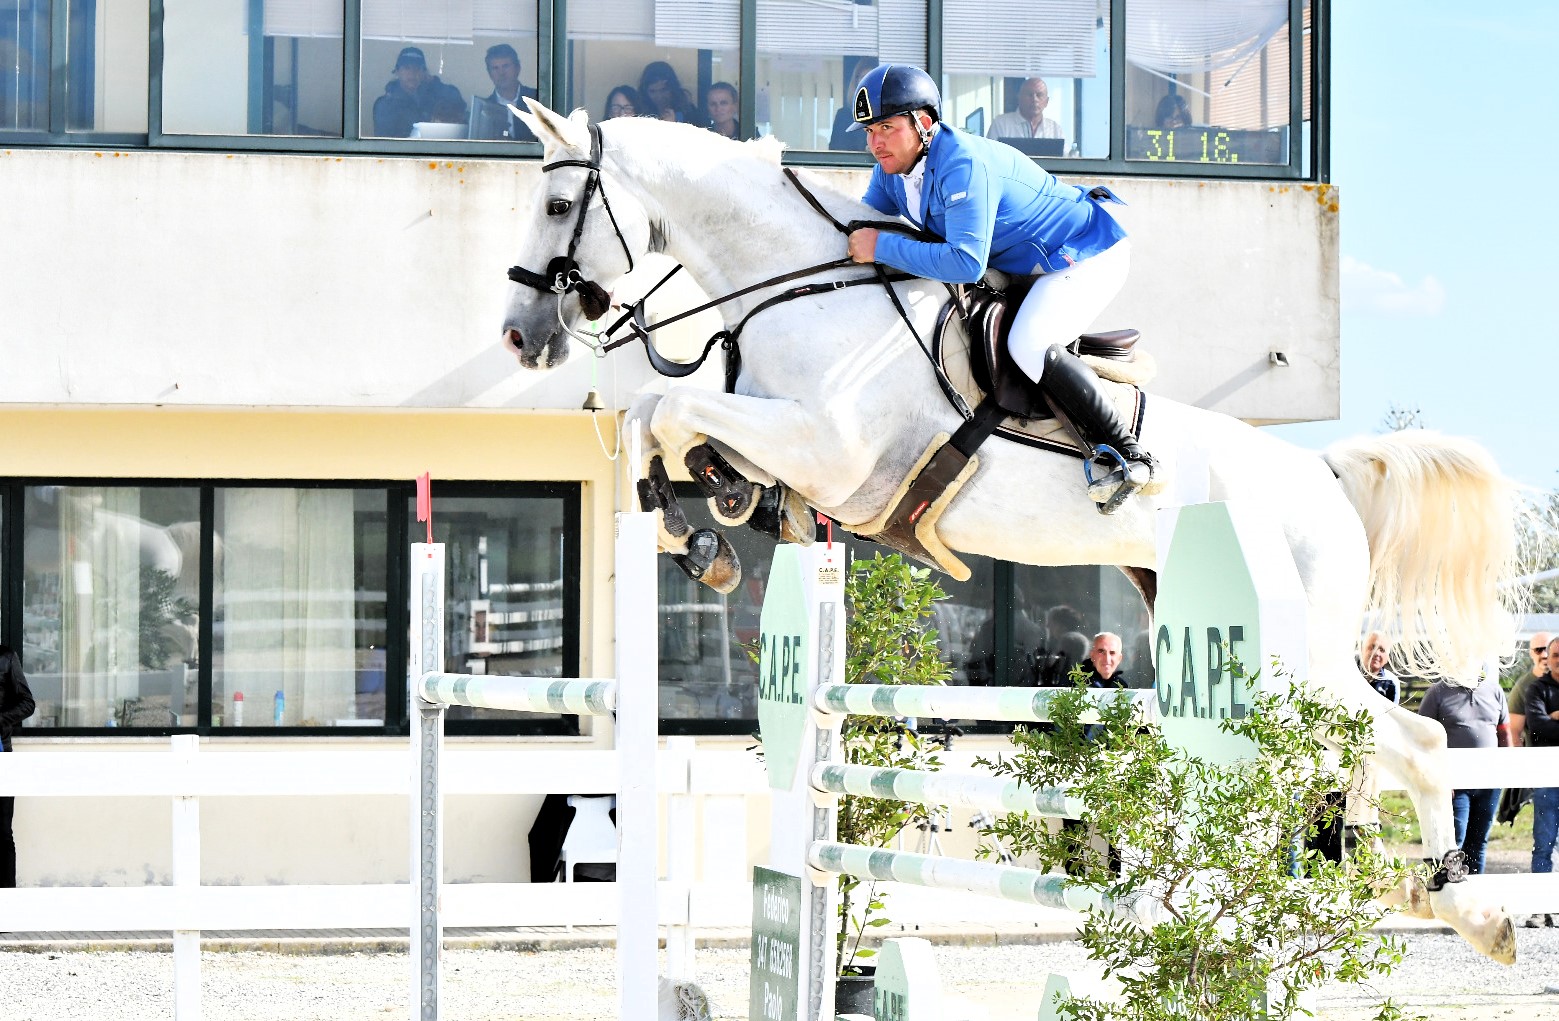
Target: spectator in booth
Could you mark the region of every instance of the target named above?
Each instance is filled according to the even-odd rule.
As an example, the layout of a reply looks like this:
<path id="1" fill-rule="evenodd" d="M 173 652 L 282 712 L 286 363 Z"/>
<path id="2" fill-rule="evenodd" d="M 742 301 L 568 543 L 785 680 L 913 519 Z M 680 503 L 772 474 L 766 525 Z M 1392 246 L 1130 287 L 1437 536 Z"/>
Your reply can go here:
<path id="1" fill-rule="evenodd" d="M 739 99 L 737 89 L 728 82 L 718 82 L 710 86 L 706 96 L 706 107 L 710 120 L 709 130 L 728 138 L 739 140 L 741 136 L 741 128 L 739 120 Z"/>
<path id="2" fill-rule="evenodd" d="M 12 752 L 12 735 L 21 728 L 23 721 L 32 715 L 35 709 L 35 701 L 23 673 L 19 656 L 8 646 L 0 645 L 0 753 Z M 15 796 L 0 795 L 0 888 L 16 888 L 17 863 L 13 827 Z"/>
<path id="3" fill-rule="evenodd" d="M 1121 668 L 1123 654 L 1121 636 L 1111 632 L 1101 632 L 1094 636 L 1088 658 L 1091 668 L 1088 682 L 1091 687 L 1104 688 L 1123 688 L 1133 686 L 1127 675 Z"/>
<path id="4" fill-rule="evenodd" d="M 520 81 L 521 63 L 516 50 L 508 44 L 497 44 L 486 50 L 485 61 L 487 73 L 494 86 L 493 93 L 476 101 L 488 105 L 478 122 L 475 137 L 486 139 L 500 139 L 514 141 L 536 141 L 535 137 L 511 110 L 510 106 L 527 109 L 521 100 L 526 97 L 537 98 L 536 90 L 523 86 Z"/>
<path id="5" fill-rule="evenodd" d="M 647 108 L 642 113 L 664 120 L 693 124 L 702 127 L 708 127 L 708 120 L 695 104 L 691 95 L 681 84 L 672 65 L 663 61 L 655 61 L 647 65 L 642 73 L 639 92 Z"/>
<path id="6" fill-rule="evenodd" d="M 853 96 L 865 74 L 877 65 L 876 57 L 860 57 L 854 64 L 846 93 L 847 101 L 835 112 L 828 149 L 838 151 L 867 151 L 867 135 L 855 123 L 851 106 L 848 97 Z"/>
<path id="7" fill-rule="evenodd" d="M 466 103 L 458 89 L 441 81 L 438 77 L 429 73 L 424 53 L 420 48 L 408 46 L 400 51 L 390 80 L 372 108 L 375 134 L 381 137 L 410 137 L 415 123 L 436 121 L 459 123 L 466 120 Z"/>
<path id="8" fill-rule="evenodd" d="M 1512 686 L 1508 699 L 1512 744 L 1517 747 L 1525 743 L 1525 704 L 1532 687 L 1548 674 L 1547 649 L 1553 636 L 1546 632 L 1538 632 L 1532 636 L 1528 643 L 1531 665 L 1531 670 Z"/>
<path id="9" fill-rule="evenodd" d="M 1547 648 L 1547 673 L 1529 688 L 1524 705 L 1526 740 L 1529 747 L 1559 747 L 1559 638 L 1550 642 Z M 1546 787 L 1533 790 L 1533 847 L 1530 870 L 1535 874 L 1552 873 L 1554 845 L 1559 835 L 1559 787 Z"/>
<path id="10" fill-rule="evenodd" d="M 1510 747 L 1506 696 L 1496 677 L 1486 674 L 1475 687 L 1446 680 L 1436 681 L 1425 694 L 1419 709 L 1420 715 L 1437 720 L 1446 728 L 1448 748 Z M 1455 789 L 1453 793 L 1453 817 L 1456 840 L 1466 855 L 1470 872 L 1478 875 L 1484 871 L 1486 845 L 1500 797 L 1501 789 Z"/>
<path id="11" fill-rule="evenodd" d="M 1372 631 L 1367 635 L 1360 659 L 1361 669 L 1373 689 L 1394 704 L 1400 704 L 1400 685 L 1398 677 L 1387 668 L 1392 644 L 1380 631 Z"/>
<path id="12" fill-rule="evenodd" d="M 603 121 L 621 117 L 635 117 L 645 115 L 646 109 L 637 90 L 625 84 L 616 87 L 609 93 L 604 110 Z"/>
<path id="13" fill-rule="evenodd" d="M 1017 110 L 995 116 L 986 136 L 993 139 L 1020 138 L 1036 138 L 1059 139 L 1063 137 L 1058 122 L 1043 116 L 1049 101 L 1048 89 L 1042 78 L 1028 78 L 1019 89 Z"/>
<path id="14" fill-rule="evenodd" d="M 1158 102 L 1155 114 L 1155 126 L 1159 129 L 1170 130 L 1191 126 L 1192 120 L 1189 107 L 1184 97 L 1178 93 L 1171 93 L 1166 95 Z"/>

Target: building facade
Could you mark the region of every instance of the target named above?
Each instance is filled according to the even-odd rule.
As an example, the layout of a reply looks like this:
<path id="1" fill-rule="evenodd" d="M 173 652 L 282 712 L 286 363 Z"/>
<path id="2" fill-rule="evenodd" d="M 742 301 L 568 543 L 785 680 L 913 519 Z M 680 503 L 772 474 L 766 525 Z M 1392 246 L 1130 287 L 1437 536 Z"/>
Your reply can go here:
<path id="1" fill-rule="evenodd" d="M 405 744 L 406 547 L 426 534 L 415 518 L 412 479 L 432 475 L 434 537 L 450 545 L 449 667 L 452 671 L 602 676 L 612 673 L 611 516 L 629 494 L 613 460 L 615 410 L 654 378 L 638 352 L 523 373 L 498 336 L 508 280 L 540 175 L 540 150 L 490 97 L 520 85 L 554 106 L 607 114 L 627 96 L 695 121 L 732 85 L 742 136 L 773 135 L 842 194 L 860 194 L 870 165 L 837 121 L 858 70 L 883 59 L 922 63 L 944 84 L 944 120 L 982 134 L 1020 123 L 1050 137 L 1010 139 L 1066 180 L 1108 183 L 1129 202 L 1118 215 L 1134 239 L 1134 273 L 1099 327 L 1138 326 L 1161 368 L 1152 392 L 1261 423 L 1333 418 L 1338 407 L 1337 194 L 1325 171 L 1325 5 L 1294 0 L 1241 4 L 1236 16 L 1213 18 L 1206 4 L 1083 0 L 891 0 L 823 5 L 782 0 L 598 0 L 588 3 L 368 0 L 13 0 L 0 6 L 0 234 L 0 437 L 0 640 L 20 650 L 40 706 L 17 742 L 21 755 L 163 746 L 177 732 L 264 750 Z M 958 683 L 1029 683 L 1044 656 L 1100 629 L 1123 634 L 1128 671 L 1146 680 L 1145 609 L 1117 571 L 1085 566 L 1052 570 L 976 559 L 972 580 L 949 587 L 936 622 Z M 219 801 L 203 815 L 210 882 L 382 882 L 405 877 L 404 806 L 365 799 Z M 753 582 L 725 600 L 691 584 L 667 563 L 662 574 L 662 729 L 728 748 L 756 727 L 748 659 L 762 587 Z M 165 801 L 36 799 L 18 807 L 23 885 L 139 884 L 168 874 Z M 536 798 L 465 798 L 454 804 L 448 878 L 524 879 Z M 451 721 L 452 740 L 512 747 L 545 741 L 597 748 L 609 739 L 572 719 L 473 711 Z M 283 834 L 315 833 L 310 849 L 226 838 L 239 830 Z M 701 301 L 695 288 L 663 295 L 665 312 Z M 760 540 L 741 539 L 748 564 L 767 557 Z M 608 410 L 578 410 L 594 386 Z M 1033 116 L 1037 78 L 1048 102 Z"/>

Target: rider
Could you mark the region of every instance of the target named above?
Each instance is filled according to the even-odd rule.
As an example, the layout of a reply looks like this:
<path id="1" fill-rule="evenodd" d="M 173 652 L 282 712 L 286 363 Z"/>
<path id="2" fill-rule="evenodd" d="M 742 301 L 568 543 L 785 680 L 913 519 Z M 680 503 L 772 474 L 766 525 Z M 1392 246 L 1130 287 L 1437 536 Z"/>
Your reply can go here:
<path id="1" fill-rule="evenodd" d="M 1106 444 L 1119 454 L 1125 465 L 1094 481 L 1088 495 L 1103 504 L 1127 481 L 1134 491 L 1152 480 L 1154 462 L 1122 421 L 1091 369 L 1064 350 L 1117 294 L 1127 275 L 1130 245 L 1124 231 L 1100 203 L 1120 201 L 1104 186 L 1086 191 L 1061 182 L 1015 148 L 961 131 L 939 121 L 939 89 L 925 72 L 908 64 L 883 64 L 864 75 L 854 95 L 853 120 L 867 131 L 868 149 L 877 160 L 863 201 L 880 211 L 904 217 L 947 240 L 928 242 L 863 226 L 849 234 L 848 253 L 856 263 L 879 262 L 924 278 L 954 283 L 977 282 L 990 267 L 1015 276 L 1038 275 L 1012 322 L 1009 346 L 1014 361 L 1073 423 L 1091 448 Z"/>

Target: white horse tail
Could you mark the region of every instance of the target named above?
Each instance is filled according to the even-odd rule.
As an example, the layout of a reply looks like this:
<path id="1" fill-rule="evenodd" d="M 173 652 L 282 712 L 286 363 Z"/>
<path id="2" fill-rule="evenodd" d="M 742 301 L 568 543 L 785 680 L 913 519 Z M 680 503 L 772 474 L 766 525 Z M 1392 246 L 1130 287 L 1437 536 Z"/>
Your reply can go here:
<path id="1" fill-rule="evenodd" d="M 1474 442 L 1422 430 L 1407 430 L 1352 440 L 1330 447 L 1324 455 L 1365 526 L 1371 558 L 1368 619 L 1396 642 L 1394 659 L 1413 674 L 1476 685 L 1481 668 L 1511 653 L 1515 629 L 1512 581 L 1517 573 L 1516 486 L 1502 475 L 1490 453 Z"/>

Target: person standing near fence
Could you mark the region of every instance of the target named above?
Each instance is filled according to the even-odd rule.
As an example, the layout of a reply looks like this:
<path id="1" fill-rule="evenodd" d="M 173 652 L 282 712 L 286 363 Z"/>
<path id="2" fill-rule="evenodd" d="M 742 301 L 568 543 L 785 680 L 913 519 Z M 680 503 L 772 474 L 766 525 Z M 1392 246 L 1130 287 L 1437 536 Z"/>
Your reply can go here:
<path id="1" fill-rule="evenodd" d="M 1438 721 L 1446 728 L 1448 748 L 1509 747 L 1508 713 L 1505 694 L 1496 676 L 1486 674 L 1475 687 L 1442 679 L 1434 683 L 1425 694 L 1419 709 L 1419 714 Z M 1474 874 L 1483 874 L 1487 841 L 1501 793 L 1500 789 L 1459 789 L 1454 789 L 1452 802 L 1455 837 L 1467 857 L 1469 870 Z"/>
<path id="2" fill-rule="evenodd" d="M 22 670 L 20 658 L 9 646 L 0 645 L 0 752 L 7 753 L 12 752 L 12 735 L 35 710 L 35 702 Z M 0 888 L 14 888 L 16 884 L 17 863 L 13 827 L 15 796 L 0 795 Z"/>
<path id="3" fill-rule="evenodd" d="M 1559 639 L 1548 645 L 1548 672 L 1528 689 L 1524 709 L 1527 745 L 1531 747 L 1559 747 Z M 1533 790 L 1533 847 L 1530 870 L 1534 873 L 1551 873 L 1554 847 L 1559 835 L 1559 787 L 1546 787 Z"/>

